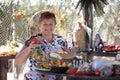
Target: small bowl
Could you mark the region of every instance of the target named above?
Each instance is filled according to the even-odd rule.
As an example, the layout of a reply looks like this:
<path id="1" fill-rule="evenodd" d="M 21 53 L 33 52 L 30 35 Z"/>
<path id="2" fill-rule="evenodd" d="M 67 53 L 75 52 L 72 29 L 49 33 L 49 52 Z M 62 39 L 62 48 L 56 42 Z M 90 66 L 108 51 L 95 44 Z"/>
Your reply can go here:
<path id="1" fill-rule="evenodd" d="M 68 67 L 58 67 L 52 66 L 51 68 L 51 72 L 58 73 L 66 73 L 66 72 L 68 69 Z"/>

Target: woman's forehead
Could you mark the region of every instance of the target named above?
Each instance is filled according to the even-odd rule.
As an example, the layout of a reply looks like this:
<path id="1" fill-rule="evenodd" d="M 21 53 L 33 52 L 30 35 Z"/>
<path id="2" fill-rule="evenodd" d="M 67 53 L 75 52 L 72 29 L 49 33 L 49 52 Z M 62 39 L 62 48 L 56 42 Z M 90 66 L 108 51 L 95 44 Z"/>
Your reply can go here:
<path id="1" fill-rule="evenodd" d="M 40 22 L 55 22 L 54 18 L 50 18 L 48 19 L 44 19 Z"/>

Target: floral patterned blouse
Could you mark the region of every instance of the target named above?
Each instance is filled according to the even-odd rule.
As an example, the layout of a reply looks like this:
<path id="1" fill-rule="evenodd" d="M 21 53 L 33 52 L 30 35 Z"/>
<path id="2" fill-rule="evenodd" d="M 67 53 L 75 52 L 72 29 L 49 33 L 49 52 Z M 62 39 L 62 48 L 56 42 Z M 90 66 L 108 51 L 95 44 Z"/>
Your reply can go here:
<path id="1" fill-rule="evenodd" d="M 46 39 L 42 37 L 42 34 L 36 34 L 38 35 L 31 36 L 30 39 L 36 37 L 44 42 L 40 44 L 41 49 L 42 51 L 42 55 L 45 56 L 50 56 L 50 53 L 56 51 L 60 50 L 61 49 L 65 49 L 63 48 L 67 47 L 67 43 L 65 39 L 64 39 L 60 36 L 53 34 L 54 35 L 52 43 L 49 43 Z M 47 75 L 47 77 L 45 76 L 40 76 L 44 74 L 40 73 L 39 73 L 35 71 L 35 68 L 37 64 L 35 63 L 37 62 L 32 59 L 30 57 L 27 61 L 26 66 L 24 71 L 25 75 L 25 80 L 55 80 L 55 76 L 51 75 Z M 25 41 L 25 45 L 28 46 L 27 41 L 28 43 L 29 39 Z"/>

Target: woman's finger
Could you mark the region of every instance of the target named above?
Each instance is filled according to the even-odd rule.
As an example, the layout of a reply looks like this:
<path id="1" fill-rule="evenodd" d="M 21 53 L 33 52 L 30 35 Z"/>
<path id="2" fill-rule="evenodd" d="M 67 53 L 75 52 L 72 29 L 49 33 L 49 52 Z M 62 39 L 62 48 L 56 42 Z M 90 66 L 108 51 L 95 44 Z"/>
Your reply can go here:
<path id="1" fill-rule="evenodd" d="M 29 46 L 32 50 L 33 49 L 37 47 L 38 45 L 39 44 L 34 44 L 34 41 L 32 41 Z"/>

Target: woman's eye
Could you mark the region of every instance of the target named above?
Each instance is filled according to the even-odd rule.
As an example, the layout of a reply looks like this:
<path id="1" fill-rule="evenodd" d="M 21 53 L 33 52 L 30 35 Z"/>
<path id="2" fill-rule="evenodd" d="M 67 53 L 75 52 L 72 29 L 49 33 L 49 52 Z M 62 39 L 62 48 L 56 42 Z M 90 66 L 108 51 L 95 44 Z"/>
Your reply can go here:
<path id="1" fill-rule="evenodd" d="M 45 26 L 50 25 L 48 26 L 53 26 L 53 24 L 42 24 Z"/>
<path id="2" fill-rule="evenodd" d="M 52 26 L 54 24 L 49 24 Z"/>
<path id="3" fill-rule="evenodd" d="M 46 26 L 48 24 L 42 24 Z"/>

